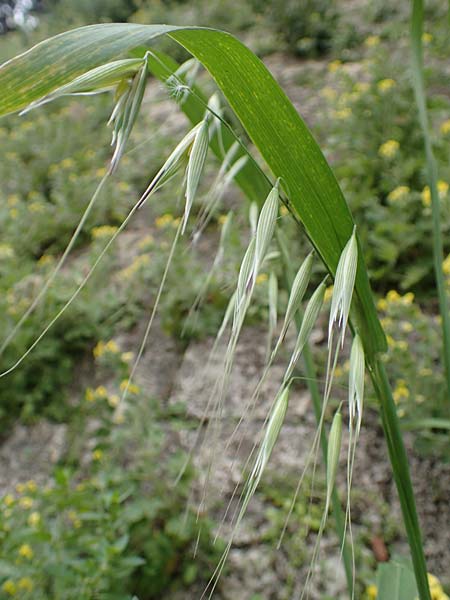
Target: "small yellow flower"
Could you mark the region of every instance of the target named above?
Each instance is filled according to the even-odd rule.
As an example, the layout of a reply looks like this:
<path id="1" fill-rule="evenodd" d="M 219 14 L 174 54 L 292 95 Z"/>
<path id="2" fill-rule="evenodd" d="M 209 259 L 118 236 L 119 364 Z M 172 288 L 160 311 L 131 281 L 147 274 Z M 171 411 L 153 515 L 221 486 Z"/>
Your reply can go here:
<path id="1" fill-rule="evenodd" d="M 218 217 L 218 224 L 223 225 L 224 225 L 227 220 L 227 215 L 225 214 L 223 214 Z"/>
<path id="2" fill-rule="evenodd" d="M 113 423 L 119 425 L 124 423 L 125 419 L 125 418 L 122 412 L 115 414 L 113 418 Z"/>
<path id="3" fill-rule="evenodd" d="M 324 301 L 327 302 L 331 300 L 333 293 L 333 289 L 334 289 L 333 285 L 331 285 L 326 288 L 324 296 Z"/>
<path id="4" fill-rule="evenodd" d="M 111 340 L 107 342 L 105 346 L 105 351 L 110 352 L 114 354 L 119 352 L 120 350 L 119 346 L 118 345 L 114 340 Z"/>
<path id="5" fill-rule="evenodd" d="M 21 590 L 25 591 L 30 592 L 33 590 L 33 582 L 30 577 L 22 577 L 18 582 L 18 589 Z"/>
<path id="6" fill-rule="evenodd" d="M 30 514 L 27 521 L 30 526 L 34 527 L 38 526 L 41 521 L 41 517 L 39 513 L 35 511 Z"/>
<path id="7" fill-rule="evenodd" d="M 67 159 L 63 159 L 60 163 L 60 166 L 63 168 L 70 168 L 75 165 L 73 159 L 69 158 L 65 158 Z"/>
<path id="8" fill-rule="evenodd" d="M 5 259 L 12 258 L 14 255 L 14 249 L 8 244 L 0 244 L 0 259 Z"/>
<path id="9" fill-rule="evenodd" d="M 95 401 L 95 394 L 92 388 L 88 387 L 86 390 L 85 395 L 85 399 L 86 401 L 91 403 Z"/>
<path id="10" fill-rule="evenodd" d="M 366 589 L 366 594 L 367 600 L 376 600 L 378 591 L 377 588 L 377 586 L 372 584 L 373 585 L 369 585 Z"/>
<path id="11" fill-rule="evenodd" d="M 34 502 L 32 498 L 28 496 L 24 496 L 19 500 L 19 504 L 22 508 L 26 509 L 30 509 L 33 505 Z"/>
<path id="12" fill-rule="evenodd" d="M 432 34 L 428 33 L 429 32 L 424 32 L 422 35 L 422 40 L 424 44 L 426 44 L 430 43 L 433 39 L 433 38 Z"/>
<path id="13" fill-rule="evenodd" d="M 365 39 L 365 45 L 370 48 L 377 46 L 380 42 L 380 40 L 379 36 L 375 35 L 371 35 Z"/>
<path id="14" fill-rule="evenodd" d="M 410 392 L 408 388 L 403 380 L 398 380 L 397 384 L 393 392 L 393 398 L 396 404 L 402 400 L 407 400 L 410 396 Z"/>
<path id="15" fill-rule="evenodd" d="M 140 388 L 136 384 L 130 383 L 128 379 L 124 379 L 120 384 L 120 389 L 121 391 L 125 391 L 125 389 L 128 389 L 128 392 L 132 394 L 137 394 L 140 392 Z"/>
<path id="16" fill-rule="evenodd" d="M 380 146 L 378 151 L 379 155 L 385 158 L 393 158 L 397 153 L 399 149 L 399 142 L 395 140 L 388 140 Z"/>
<path id="17" fill-rule="evenodd" d="M 407 333 L 411 333 L 413 330 L 414 329 L 412 324 L 410 322 L 406 321 L 402 321 L 401 324 L 401 328 L 403 332 Z"/>
<path id="18" fill-rule="evenodd" d="M 449 189 L 449 185 L 446 181 L 440 180 L 438 180 L 437 185 L 438 192 L 440 199 L 444 199 L 447 194 Z"/>
<path id="19" fill-rule="evenodd" d="M 16 594 L 17 590 L 17 587 L 13 580 L 7 579 L 2 585 L 2 590 L 6 593 L 12 596 Z"/>
<path id="20" fill-rule="evenodd" d="M 22 544 L 19 549 L 18 551 L 19 555 L 23 558 L 30 559 L 32 558 L 34 554 L 32 549 L 30 545 L 28 544 Z"/>
<path id="21" fill-rule="evenodd" d="M 400 201 L 401 200 L 408 196 L 409 192 L 410 192 L 410 188 L 407 186 L 402 185 L 397 187 L 389 193 L 387 197 L 389 201 L 394 202 Z"/>
<path id="22" fill-rule="evenodd" d="M 450 134 L 450 119 L 448 119 L 442 123 L 440 127 L 440 132 L 444 135 Z"/>
<path id="23" fill-rule="evenodd" d="M 259 274 L 256 279 L 256 284 L 260 284 L 266 282 L 268 279 L 268 275 L 265 273 L 261 273 L 263 274 Z"/>
<path id="24" fill-rule="evenodd" d="M 289 210 L 288 209 L 285 205 L 281 205 L 280 210 L 280 211 L 281 216 L 287 216 L 289 214 Z"/>
<path id="25" fill-rule="evenodd" d="M 391 290 L 387 293 L 386 298 L 389 303 L 394 303 L 399 301 L 401 297 L 399 293 L 395 290 Z"/>
<path id="26" fill-rule="evenodd" d="M 414 294 L 411 292 L 407 292 L 402 298 L 401 296 L 401 301 L 403 305 L 412 305 L 412 304 L 414 300 Z"/>
<path id="27" fill-rule="evenodd" d="M 102 459 L 103 455 L 103 451 L 101 449 L 97 449 L 92 453 L 92 457 L 94 461 L 99 461 Z"/>
<path id="28" fill-rule="evenodd" d="M 117 232 L 118 228 L 114 226 L 104 225 L 102 226 L 94 227 L 91 231 L 91 235 L 93 239 L 99 239 L 107 237 L 111 237 Z"/>
<path id="29" fill-rule="evenodd" d="M 16 206 L 19 202 L 19 197 L 17 194 L 13 194 L 9 196 L 8 195 L 7 203 L 8 207 L 10 207 L 11 208 Z"/>
<path id="30" fill-rule="evenodd" d="M 94 393 L 97 398 L 106 398 L 108 394 L 106 389 L 105 386 L 99 386 L 95 389 Z"/>
<path id="31" fill-rule="evenodd" d="M 377 303 L 377 308 L 382 311 L 386 311 L 388 307 L 388 303 L 386 299 L 384 298 L 380 298 Z"/>
<path id="32" fill-rule="evenodd" d="M 13 208 L 9 210 L 9 214 L 12 219 L 16 219 L 18 215 L 18 210 L 15 208 Z"/>
<path id="33" fill-rule="evenodd" d="M 81 527 L 82 523 L 77 514 L 75 511 L 72 510 L 68 512 L 68 517 L 69 519 L 72 523 L 75 529 L 76 528 L 77 529 Z"/>
<path id="34" fill-rule="evenodd" d="M 120 401 L 120 397 L 117 395 L 115 394 L 108 397 L 108 403 L 111 407 L 115 408 L 118 405 Z"/>
<path id="35" fill-rule="evenodd" d="M 131 363 L 134 357 L 134 353 L 132 352 L 125 352 L 121 354 L 121 360 L 126 363 Z"/>
<path id="36" fill-rule="evenodd" d="M 35 481 L 34 480 L 30 480 L 26 482 L 26 488 L 31 492 L 35 492 L 37 489 L 37 485 Z"/>
<path id="37" fill-rule="evenodd" d="M 443 262 L 443 271 L 445 275 L 450 275 L 450 253 Z"/>
<path id="38" fill-rule="evenodd" d="M 342 66 L 342 62 L 339 60 L 334 60 L 328 64 L 328 71 L 332 73 L 337 71 Z"/>
<path id="39" fill-rule="evenodd" d="M 152 235 L 148 233 L 143 239 L 139 241 L 138 246 L 139 249 L 142 250 L 148 249 L 148 247 L 152 245 L 154 243 L 154 239 Z"/>
<path id="40" fill-rule="evenodd" d="M 171 213 L 167 213 L 155 219 L 155 226 L 159 229 L 161 229 L 169 225 L 173 224 L 174 220 L 173 215 L 169 214 Z"/>
<path id="41" fill-rule="evenodd" d="M 102 356 L 105 350 L 105 344 L 103 341 L 99 341 L 96 345 L 93 350 L 93 356 L 96 358 L 98 358 Z"/>
<path id="42" fill-rule="evenodd" d="M 26 490 L 26 485 L 23 483 L 18 483 L 15 487 L 16 491 L 20 494 L 24 493 Z"/>
<path id="43" fill-rule="evenodd" d="M 336 99 L 337 95 L 337 91 L 336 90 L 332 88 L 327 86 L 320 91 L 321 95 L 328 100 L 332 100 Z"/>
<path id="44" fill-rule="evenodd" d="M 357 82 L 354 87 L 355 92 L 360 93 L 364 93 L 368 91 L 370 87 L 369 83 L 365 82 Z"/>
<path id="45" fill-rule="evenodd" d="M 98 177 L 104 177 L 102 176 L 106 175 L 106 168 L 102 167 L 95 171 L 95 175 Z"/>
<path id="46" fill-rule="evenodd" d="M 432 369 L 425 367 L 420 369 L 419 374 L 422 378 L 423 377 L 431 376 L 433 373 Z"/>
<path id="47" fill-rule="evenodd" d="M 390 78 L 380 80 L 377 84 L 377 87 L 379 91 L 383 93 L 391 89 L 396 85 L 396 81 Z"/>
<path id="48" fill-rule="evenodd" d="M 5 505 L 7 506 L 11 506 L 13 505 L 15 501 L 14 497 L 10 494 L 8 494 L 4 496 L 3 500 Z"/>
<path id="49" fill-rule="evenodd" d="M 37 262 L 37 264 L 41 267 L 43 267 L 53 263 L 54 261 L 54 257 L 50 255 L 46 254 L 43 254 L 39 259 Z"/>

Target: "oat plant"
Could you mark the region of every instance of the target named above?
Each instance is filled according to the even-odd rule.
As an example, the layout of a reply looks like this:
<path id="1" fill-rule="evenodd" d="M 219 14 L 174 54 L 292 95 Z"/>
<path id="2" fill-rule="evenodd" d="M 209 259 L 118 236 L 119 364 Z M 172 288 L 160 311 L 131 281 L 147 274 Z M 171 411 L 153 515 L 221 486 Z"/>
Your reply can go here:
<path id="1" fill-rule="evenodd" d="M 78 28 L 47 40 L 0 66 L 0 115 L 26 110 L 67 93 L 91 93 L 113 88 L 116 104 L 112 116 L 114 152 L 110 172 L 114 171 L 136 120 L 142 100 L 148 69 L 166 80 L 177 71 L 169 61 L 149 48 L 152 40 L 165 34 L 185 48 L 210 74 L 265 163 L 271 176 L 264 175 L 241 141 L 224 121 L 216 104 L 204 100 L 196 91 L 193 82 L 182 78 L 192 75 L 189 68 L 177 73 L 171 82 L 182 108 L 193 122 L 193 128 L 169 157 L 128 218 L 127 222 L 166 180 L 186 165 L 185 208 L 180 234 L 185 232 L 208 148 L 222 159 L 233 143 L 239 143 L 231 163 L 246 156 L 234 177 L 251 202 L 264 206 L 255 225 L 227 321 L 237 334 L 241 327 L 254 282 L 268 249 L 267 240 L 274 236 L 273 224 L 279 201 L 283 201 L 314 247 L 315 255 L 322 261 L 335 284 L 330 323 L 328 370 L 322 406 L 315 406 L 319 424 L 314 447 L 315 452 L 323 439 L 324 412 L 332 389 L 333 371 L 348 322 L 356 338 L 352 364 L 353 381 L 350 392 L 350 430 L 355 444 L 359 434 L 362 411 L 361 371 L 364 364 L 370 375 L 379 403 L 380 413 L 409 542 L 420 600 L 430 600 L 425 560 L 407 457 L 382 356 L 386 349 L 386 339 L 377 315 L 361 248 L 352 216 L 337 182 L 319 147 L 292 104 L 261 61 L 232 35 L 213 29 L 160 25 L 104 24 Z M 291 374 L 289 370 L 266 424 L 265 431 L 244 491 L 238 522 L 257 486 L 281 428 L 284 417 Z M 326 510 L 336 499 L 334 487 L 339 444 L 341 415 L 339 411 L 334 419 L 328 445 Z M 298 355 L 305 353 L 310 309 L 299 324 Z M 349 456 L 349 486 L 354 455 L 352 443 Z"/>

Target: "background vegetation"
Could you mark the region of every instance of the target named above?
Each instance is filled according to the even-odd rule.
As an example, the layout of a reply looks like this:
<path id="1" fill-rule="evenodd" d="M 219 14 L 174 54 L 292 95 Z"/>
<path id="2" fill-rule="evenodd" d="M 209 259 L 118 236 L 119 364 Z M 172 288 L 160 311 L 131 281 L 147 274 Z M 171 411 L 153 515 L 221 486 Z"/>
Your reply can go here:
<path id="1" fill-rule="evenodd" d="M 185 509 L 194 472 L 188 471 L 176 489 L 170 486 L 185 457 L 168 443 L 182 417 L 144 389 L 133 389 L 136 399 L 124 417 L 114 410 L 121 387 L 129 374 L 130 357 L 115 340 L 140 322 L 148 308 L 149 294 L 160 281 L 177 222 L 178 192 L 175 183 L 144 214 L 141 234 L 128 240 L 133 249 L 117 245 L 77 300 L 21 366 L 8 377 L 0 380 L 0 434 L 6 439 L 15 423 L 30 425 L 43 418 L 68 425 L 69 445 L 45 487 L 28 480 L 4 494 L 0 531 L 0 597 L 131 599 L 135 593 L 141 600 L 168 597 L 176 588 L 188 590 L 209 576 L 222 545 L 213 545 L 209 522 L 202 516 L 201 539 L 194 559 L 198 525 L 192 508 Z M 420 451 L 447 462 L 450 455 L 443 375 L 439 361 L 439 326 L 432 284 L 430 194 L 426 181 L 423 147 L 412 99 L 411 76 L 405 64 L 408 53 L 408 8 L 383 1 L 360 3 L 351 10 L 327 0 L 242 2 L 238 10 L 231 0 L 183 2 L 177 1 L 99 0 L 95 2 L 48 1 L 39 4 L 37 28 L 10 32 L 0 38 L 1 61 L 49 35 L 83 24 L 114 21 L 194 23 L 227 29 L 237 34 L 266 60 L 304 61 L 304 68 L 291 90 L 302 89 L 300 109 L 322 145 L 355 215 L 388 337 L 390 374 L 395 384 L 394 398 L 404 426 L 415 431 L 415 442 Z M 5 119 L 1 124 L 0 211 L 2 238 L 0 245 L 0 338 L 4 339 L 37 293 L 68 241 L 98 181 L 104 175 L 109 155 L 109 132 L 105 126 L 111 99 L 101 98 L 55 103 L 24 116 Z M 118 226 L 159 165 L 161 155 L 177 141 L 174 132 L 168 131 L 143 111 L 115 183 L 109 185 L 88 222 L 74 254 L 47 298 L 1 357 L 5 368 L 15 361 L 38 335 L 43 325 L 64 304 L 93 263 L 106 237 Z M 205 305 L 187 328 L 185 319 L 203 281 L 204 267 L 200 251 L 188 255 L 182 246 L 177 251 L 160 312 L 162 325 L 182 350 L 191 340 L 213 334 L 220 324 L 243 247 L 236 232 L 229 239 L 227 267 L 212 280 Z M 429 2 L 424 40 L 427 53 L 430 119 L 439 172 L 439 186 L 446 254 L 450 252 L 448 234 L 450 227 L 450 85 L 448 31 L 444 4 Z M 267 317 L 267 278 L 261 277 L 251 320 L 258 322 Z M 367 560 L 358 587 L 369 594 L 376 566 Z M 215 213 L 206 235 L 217 236 L 225 208 Z M 275 505 L 281 503 L 279 482 L 262 490 Z M 247 227 L 246 209 L 237 209 L 237 224 Z M 443 264 L 450 290 L 450 254 Z M 296 241 L 293 227 L 292 242 L 303 253 L 303 243 Z M 276 532 L 280 526 L 274 512 L 270 516 Z M 147 95 L 143 108 L 154 101 Z M 175 58 L 186 58 L 177 48 Z"/>

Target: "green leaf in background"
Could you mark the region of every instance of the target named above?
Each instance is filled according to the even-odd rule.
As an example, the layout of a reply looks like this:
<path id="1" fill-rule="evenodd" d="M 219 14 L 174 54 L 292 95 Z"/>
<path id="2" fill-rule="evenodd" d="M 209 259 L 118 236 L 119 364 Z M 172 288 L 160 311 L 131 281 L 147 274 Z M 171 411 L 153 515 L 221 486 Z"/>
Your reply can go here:
<path id="1" fill-rule="evenodd" d="M 387 563 L 380 564 L 377 571 L 377 600 L 416 600 L 418 593 L 414 573 L 410 568 L 399 562 L 393 560 Z"/>

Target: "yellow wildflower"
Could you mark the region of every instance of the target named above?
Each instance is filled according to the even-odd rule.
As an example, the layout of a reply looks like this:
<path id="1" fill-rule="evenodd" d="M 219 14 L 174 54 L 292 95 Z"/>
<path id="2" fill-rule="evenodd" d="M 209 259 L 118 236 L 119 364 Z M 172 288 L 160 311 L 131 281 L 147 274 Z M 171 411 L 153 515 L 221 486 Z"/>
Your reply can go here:
<path id="1" fill-rule="evenodd" d="M 410 396 L 410 392 L 408 388 L 403 380 L 398 380 L 397 384 L 393 392 L 393 398 L 396 404 L 402 400 L 407 400 Z"/>
<path id="2" fill-rule="evenodd" d="M 60 166 L 64 168 L 70 168 L 75 165 L 73 159 L 69 158 L 65 158 L 67 159 L 63 159 L 60 163 Z"/>
<path id="3" fill-rule="evenodd" d="M 99 461 L 102 459 L 103 455 L 103 451 L 101 449 L 97 449 L 92 453 L 92 457 L 94 461 Z"/>
<path id="4" fill-rule="evenodd" d="M 259 274 L 256 279 L 256 284 L 260 284 L 266 282 L 268 279 L 268 275 L 265 273 L 261 273 L 263 274 Z"/>
<path id="5" fill-rule="evenodd" d="M 12 219 L 16 219 L 18 215 L 18 210 L 15 208 L 13 208 L 9 210 L 9 214 Z"/>
<path id="6" fill-rule="evenodd" d="M 443 262 L 443 271 L 445 275 L 450 275 L 450 253 Z"/>
<path id="7" fill-rule="evenodd" d="M 376 600 L 378 591 L 377 588 L 377 586 L 372 584 L 367 587 L 365 592 L 366 594 L 367 600 Z"/>
<path id="8" fill-rule="evenodd" d="M 380 40 L 379 36 L 375 35 L 370 35 L 372 36 L 367 37 L 364 43 L 369 48 L 377 46 L 380 42 Z"/>
<path id="9" fill-rule="evenodd" d="M 13 505 L 15 501 L 14 497 L 10 494 L 8 494 L 4 496 L 3 500 L 5 505 L 7 506 L 11 506 Z"/>
<path id="10" fill-rule="evenodd" d="M 19 197 L 17 194 L 13 194 L 13 195 L 8 196 L 7 203 L 8 207 L 13 208 L 11 207 L 15 207 L 18 203 L 19 201 Z"/>
<path id="11" fill-rule="evenodd" d="M 383 93 L 389 90 L 396 85 L 396 81 L 390 78 L 380 80 L 377 84 L 377 87 L 379 91 Z"/>
<path id="12" fill-rule="evenodd" d="M 126 363 L 130 363 L 133 359 L 134 357 L 134 353 L 132 352 L 125 352 L 121 354 L 121 360 Z"/>
<path id="13" fill-rule="evenodd" d="M 389 303 L 394 303 L 399 301 L 401 297 L 399 293 L 395 290 L 391 290 L 387 293 L 386 298 Z"/>
<path id="14" fill-rule="evenodd" d="M 18 589 L 30 592 L 33 590 L 33 582 L 30 577 L 22 577 L 18 582 Z"/>
<path id="15" fill-rule="evenodd" d="M 438 180 L 437 185 L 438 192 L 440 199 L 444 199 L 447 194 L 449 189 L 449 185 L 446 181 L 440 180 Z"/>
<path id="16" fill-rule="evenodd" d="M 41 267 L 51 264 L 54 262 L 54 257 L 50 255 L 46 254 L 43 254 L 39 259 L 37 262 L 37 264 Z"/>
<path id="17" fill-rule="evenodd" d="M 23 496 L 19 501 L 20 506 L 25 509 L 30 509 L 33 505 L 34 502 L 32 498 L 28 496 Z"/>
<path id="18" fill-rule="evenodd" d="M 385 158 L 393 158 L 397 153 L 399 149 L 399 142 L 391 139 L 383 143 L 380 147 L 378 151 L 379 155 Z"/>
<path id="19" fill-rule="evenodd" d="M 2 585 L 2 590 L 6 593 L 12 596 L 16 594 L 17 588 L 15 583 L 11 579 L 7 579 Z"/>
<path id="20" fill-rule="evenodd" d="M 384 298 L 380 298 L 377 303 L 377 307 L 378 309 L 383 311 L 387 310 L 388 306 L 388 303 L 386 299 Z"/>
<path id="21" fill-rule="evenodd" d="M 128 392 L 132 394 L 137 394 L 140 392 L 140 388 L 136 384 L 130 383 L 128 379 L 124 379 L 120 384 L 120 390 L 123 391 L 128 388 Z"/>
<path id="22" fill-rule="evenodd" d="M 173 224 L 174 220 L 173 215 L 169 214 L 171 213 L 167 213 L 155 219 L 155 226 L 159 229 L 163 228 L 169 225 Z"/>
<path id="23" fill-rule="evenodd" d="M 389 193 L 387 197 L 389 201 L 394 202 L 399 201 L 405 198 L 409 194 L 410 190 L 411 189 L 407 186 L 402 185 L 397 187 Z"/>
<path id="24" fill-rule="evenodd" d="M 331 300 L 333 293 L 333 289 L 334 289 L 333 285 L 331 285 L 326 288 L 324 296 L 324 301 L 327 302 Z"/>
<path id="25" fill-rule="evenodd" d="M 85 395 L 85 400 L 90 403 L 95 401 L 95 396 L 94 392 L 92 388 L 88 387 L 86 390 Z"/>
<path id="26" fill-rule="evenodd" d="M 410 305 L 413 303 L 414 299 L 414 295 L 412 292 L 408 292 L 401 297 L 401 301 L 403 305 Z"/>
<path id="27" fill-rule="evenodd" d="M 75 529 L 76 528 L 77 529 L 81 527 L 82 523 L 77 514 L 74 510 L 72 510 L 68 512 L 68 517 L 69 519 L 72 523 Z"/>
<path id="28" fill-rule="evenodd" d="M 33 557 L 33 551 L 30 545 L 28 544 L 22 544 L 19 549 L 18 551 L 19 555 L 23 558 L 30 559 Z"/>
<path id="29" fill-rule="evenodd" d="M 106 237 L 110 237 L 116 233 L 118 228 L 115 226 L 104 225 L 102 226 L 94 227 L 91 231 L 91 235 L 93 239 L 98 239 Z"/>
<path id="30" fill-rule="evenodd" d="M 115 408 L 119 403 L 120 401 L 120 397 L 116 394 L 115 394 L 108 397 L 108 403 L 111 407 Z"/>
<path id="31" fill-rule="evenodd" d="M 430 43 L 433 39 L 433 38 L 432 34 L 428 33 L 429 32 L 424 32 L 422 35 L 422 40 L 424 44 L 426 44 Z"/>
<path id="32" fill-rule="evenodd" d="M 126 192 L 130 191 L 130 185 L 126 182 L 122 181 L 117 184 L 118 189 L 122 192 Z"/>
<path id="33" fill-rule="evenodd" d="M 339 60 L 334 60 L 328 64 L 328 71 L 332 73 L 337 71 L 342 65 L 342 62 Z"/>
<path id="34" fill-rule="evenodd" d="M 122 412 L 119 413 L 115 414 L 113 418 L 113 423 L 119 425 L 125 422 L 125 418 Z"/>
<path id="35" fill-rule="evenodd" d="M 423 368 L 421 368 L 419 372 L 419 375 L 423 377 L 430 376 L 434 373 L 433 372 L 432 369 L 425 367 Z"/>
<path id="36" fill-rule="evenodd" d="M 280 212 L 281 216 L 285 216 L 289 214 L 289 210 L 288 209 L 285 205 L 281 205 L 280 210 Z"/>
<path id="37" fill-rule="evenodd" d="M 407 333 L 411 333 L 413 330 L 414 329 L 412 324 L 410 322 L 406 321 L 402 321 L 401 324 L 401 328 L 403 332 Z"/>
<path id="38" fill-rule="evenodd" d="M 24 493 L 26 489 L 26 485 L 23 483 L 18 483 L 15 487 L 16 491 L 20 494 Z"/>
<path id="39" fill-rule="evenodd" d="M 103 341 L 99 341 L 96 345 L 93 350 L 93 354 L 95 358 L 99 358 L 100 357 L 104 354 L 105 344 Z"/>
<path id="40" fill-rule="evenodd" d="M 26 488 L 31 492 L 35 492 L 37 489 L 37 485 L 35 481 L 34 480 L 30 480 L 26 482 Z"/>
<path id="41" fill-rule="evenodd" d="M 98 177 L 103 177 L 106 173 L 107 172 L 105 167 L 100 167 L 102 168 L 98 168 L 95 172 L 95 175 Z"/>
<path id="42" fill-rule="evenodd" d="M 450 134 L 450 119 L 448 119 L 442 123 L 440 127 L 440 132 L 444 135 Z"/>
<path id="43" fill-rule="evenodd" d="M 108 394 L 107 393 L 105 386 L 100 385 L 102 386 L 98 386 L 95 390 L 94 393 L 97 398 L 106 398 Z"/>
<path id="44" fill-rule="evenodd" d="M 118 345 L 114 340 L 111 340 L 107 342 L 105 346 L 105 351 L 113 353 L 117 353 L 121 350 L 120 349 Z"/>
<path id="45" fill-rule="evenodd" d="M 28 524 L 33 527 L 35 527 L 40 524 L 41 518 L 40 513 L 35 511 L 30 514 L 28 518 Z"/>

